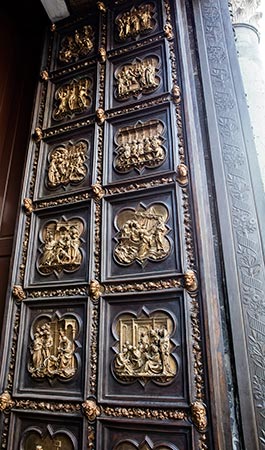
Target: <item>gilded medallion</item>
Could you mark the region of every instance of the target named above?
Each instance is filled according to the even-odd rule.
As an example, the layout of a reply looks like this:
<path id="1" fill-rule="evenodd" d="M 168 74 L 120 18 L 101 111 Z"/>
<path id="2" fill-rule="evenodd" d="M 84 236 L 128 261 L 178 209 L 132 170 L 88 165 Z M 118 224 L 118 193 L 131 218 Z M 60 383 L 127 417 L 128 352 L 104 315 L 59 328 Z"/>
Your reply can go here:
<path id="1" fill-rule="evenodd" d="M 70 118 L 76 114 L 80 114 L 90 108 L 92 102 L 91 93 L 92 83 L 89 78 L 82 78 L 78 80 L 73 80 L 69 83 L 63 85 L 58 88 L 55 92 L 55 107 L 52 116 L 54 120 L 58 121 L 62 120 L 67 117 L 71 117 Z"/>
<path id="2" fill-rule="evenodd" d="M 135 6 L 129 11 L 124 12 L 118 15 L 115 20 L 117 40 L 121 41 L 125 41 L 129 38 L 135 38 L 142 34 L 146 34 L 152 31 L 155 27 L 156 23 L 154 19 L 154 5 L 151 3 L 147 3 L 136 7 Z"/>
<path id="3" fill-rule="evenodd" d="M 66 36 L 62 39 L 61 43 L 61 47 L 59 53 L 59 60 L 64 63 L 68 63 L 76 61 L 81 58 L 88 56 L 92 52 L 94 48 L 94 31 L 90 25 L 86 25 L 79 30 L 76 29 L 73 33 Z"/>

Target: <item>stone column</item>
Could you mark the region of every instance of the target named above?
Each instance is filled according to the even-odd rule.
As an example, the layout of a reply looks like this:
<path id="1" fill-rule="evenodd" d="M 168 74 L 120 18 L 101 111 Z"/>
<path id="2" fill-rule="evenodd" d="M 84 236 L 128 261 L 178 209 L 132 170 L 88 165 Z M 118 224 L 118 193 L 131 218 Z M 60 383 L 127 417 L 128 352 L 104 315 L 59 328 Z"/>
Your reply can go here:
<path id="1" fill-rule="evenodd" d="M 249 112 L 260 169 L 264 188 L 265 188 L 265 45 L 262 56 L 260 49 L 260 32 L 262 33 L 261 23 L 262 15 L 262 3 L 265 0 L 232 0 L 233 23 L 236 36 L 236 44 L 241 71 Z"/>

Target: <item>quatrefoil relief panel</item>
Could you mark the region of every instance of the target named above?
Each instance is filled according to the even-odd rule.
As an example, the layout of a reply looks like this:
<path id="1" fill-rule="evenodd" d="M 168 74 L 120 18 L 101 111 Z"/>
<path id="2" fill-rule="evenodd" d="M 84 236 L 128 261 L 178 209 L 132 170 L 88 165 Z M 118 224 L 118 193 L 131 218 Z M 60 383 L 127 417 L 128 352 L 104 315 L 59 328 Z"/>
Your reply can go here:
<path id="1" fill-rule="evenodd" d="M 64 431 L 61 429 L 54 430 L 54 428 L 49 424 L 44 430 L 36 426 L 29 427 L 25 430 L 23 438 L 19 448 L 22 450 L 76 450 L 78 446 L 76 438 L 70 431 Z"/>
<path id="2" fill-rule="evenodd" d="M 146 264 L 147 260 L 158 262 L 163 260 L 169 256 L 171 249 L 171 243 L 167 235 L 170 230 L 167 224 L 169 216 L 169 212 L 166 206 L 160 203 L 154 203 L 148 206 L 141 203 L 137 208 L 125 208 L 119 212 L 115 218 L 115 226 L 118 231 L 115 237 L 117 244 L 114 249 L 114 258 L 118 264 L 124 265 L 128 266 L 135 262 L 143 266 Z"/>
<path id="3" fill-rule="evenodd" d="M 112 371 L 117 380 L 126 383 L 133 383 L 137 380 L 144 385 L 150 381 L 163 385 L 171 383 L 178 371 L 178 364 L 173 354 L 176 344 L 172 338 L 176 325 L 173 318 L 170 314 L 163 311 L 157 311 L 150 314 L 147 308 L 143 308 L 140 314 L 124 313 L 118 316 L 114 321 L 112 332 L 115 339 L 116 343 L 112 349 L 116 354 L 113 360 L 112 367 Z"/>
<path id="4" fill-rule="evenodd" d="M 174 445 L 170 443 L 164 442 L 165 443 L 154 444 L 151 439 L 147 436 L 146 436 L 144 440 L 140 443 L 135 440 L 128 439 L 128 440 L 121 441 L 117 444 L 114 446 L 112 450 L 178 450 L 178 448 Z"/>
<path id="5" fill-rule="evenodd" d="M 52 273 L 59 275 L 61 271 L 68 272 L 73 272 L 79 269 L 83 259 L 81 247 L 83 241 L 82 239 L 82 235 L 84 231 L 84 224 L 82 220 L 78 218 L 67 220 L 64 216 L 61 219 L 47 222 L 43 227 L 40 233 L 41 249 L 40 248 L 41 254 L 38 259 L 37 264 L 38 271 L 43 275 L 49 275 Z"/>

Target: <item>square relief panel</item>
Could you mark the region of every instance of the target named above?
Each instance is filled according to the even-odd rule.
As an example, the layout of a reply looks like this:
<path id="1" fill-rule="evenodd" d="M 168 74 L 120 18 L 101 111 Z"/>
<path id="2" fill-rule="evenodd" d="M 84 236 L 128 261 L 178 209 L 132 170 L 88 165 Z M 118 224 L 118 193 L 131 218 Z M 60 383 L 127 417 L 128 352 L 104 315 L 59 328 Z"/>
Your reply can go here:
<path id="1" fill-rule="evenodd" d="M 109 24 L 111 24 L 109 31 L 109 50 L 126 45 L 132 45 L 139 41 L 150 37 L 162 31 L 162 14 L 160 2 L 150 1 L 146 1 L 126 2 L 126 5 L 113 8 L 112 3 L 108 11 L 109 15 Z"/>
<path id="2" fill-rule="evenodd" d="M 145 419 L 144 424 L 139 421 L 137 422 L 122 424 L 117 421 L 104 420 L 99 422 L 97 437 L 99 444 L 99 448 L 102 450 L 191 450 L 193 448 L 193 435 L 191 425 L 182 423 L 176 427 L 176 423 L 167 424 L 167 426 L 156 423 L 147 424 Z"/>
<path id="3" fill-rule="evenodd" d="M 163 405 L 188 406 L 188 368 L 187 359 L 184 304 L 182 294 L 178 292 L 152 294 L 105 297 L 101 304 L 100 329 L 100 348 L 105 349 L 106 353 L 101 352 L 100 359 L 100 366 L 99 397 L 101 402 L 125 405 L 146 405 L 146 403 L 159 406 Z"/>
<path id="4" fill-rule="evenodd" d="M 8 450 L 82 450 L 84 445 L 83 438 L 83 420 L 79 417 L 67 414 L 61 414 L 60 417 L 50 413 L 48 415 L 35 412 L 31 413 L 16 412 L 11 414 L 11 421 L 8 442 Z"/>
<path id="5" fill-rule="evenodd" d="M 62 78 L 49 82 L 48 97 L 48 103 L 46 109 L 46 116 L 44 119 L 45 123 L 44 128 L 52 126 L 63 126 L 64 124 L 74 120 L 76 121 L 92 114 L 95 109 L 96 89 L 97 85 L 96 80 L 96 66 L 93 66 L 85 71 L 76 73 L 64 78 Z"/>
<path id="6" fill-rule="evenodd" d="M 176 274 L 181 272 L 180 261 L 179 230 L 175 191 L 167 186 L 158 190 L 152 189 L 147 193 L 129 194 L 113 197 L 104 203 L 104 221 L 106 239 L 102 246 L 102 261 L 104 281 L 137 279 L 142 278 Z"/>
<path id="7" fill-rule="evenodd" d="M 16 396 L 26 396 L 30 398 L 67 399 L 80 400 L 84 397 L 86 370 L 86 349 L 88 345 L 86 336 L 87 322 L 90 318 L 89 307 L 86 300 L 78 298 L 70 299 L 42 299 L 31 301 L 24 301 L 22 305 L 22 315 L 21 320 L 22 328 L 19 335 L 17 361 L 15 375 L 15 385 L 14 392 Z"/>
<path id="8" fill-rule="evenodd" d="M 55 70 L 59 70 L 69 65 L 74 66 L 92 58 L 97 54 L 98 48 L 98 40 L 99 18 L 96 10 L 92 15 L 86 14 L 86 19 L 78 22 L 76 20 L 72 25 L 65 27 L 61 26 L 57 26 L 54 32 L 55 38 L 55 57 L 53 60 L 51 67 L 51 71 Z"/>
<path id="9" fill-rule="evenodd" d="M 168 91 L 170 84 L 170 71 L 167 65 L 168 57 L 164 40 L 154 44 L 150 47 L 145 47 L 145 49 L 134 53 L 130 52 L 130 55 L 109 58 L 107 67 L 109 66 L 108 74 L 109 72 L 108 88 L 111 95 L 107 99 L 106 109 L 117 107 L 121 108 L 133 104 L 137 101 L 144 101 Z"/>
<path id="10" fill-rule="evenodd" d="M 79 192 L 84 190 L 91 186 L 94 150 L 94 139 L 95 131 L 93 126 L 88 128 L 56 139 L 41 142 L 41 151 L 38 166 L 35 199 L 40 199 L 52 197 L 57 197 L 74 192 Z"/>
<path id="11" fill-rule="evenodd" d="M 168 104 L 148 111 L 131 115 L 111 121 L 106 124 L 108 140 L 105 141 L 105 166 L 108 169 L 104 171 L 105 175 L 104 183 L 120 182 L 137 178 L 140 176 L 153 176 L 158 173 L 169 171 L 173 171 L 175 166 L 176 144 L 174 134 L 174 124 L 172 120 L 173 115 L 171 110 L 172 106 Z"/>
<path id="12" fill-rule="evenodd" d="M 88 253 L 90 238 L 90 211 L 91 207 L 90 202 L 86 205 L 78 208 L 70 207 L 67 209 L 46 210 L 33 215 L 30 234 L 28 254 L 26 268 L 26 285 L 29 287 L 38 285 L 71 284 L 74 282 L 86 282 L 88 278 L 88 263 L 89 257 Z"/>

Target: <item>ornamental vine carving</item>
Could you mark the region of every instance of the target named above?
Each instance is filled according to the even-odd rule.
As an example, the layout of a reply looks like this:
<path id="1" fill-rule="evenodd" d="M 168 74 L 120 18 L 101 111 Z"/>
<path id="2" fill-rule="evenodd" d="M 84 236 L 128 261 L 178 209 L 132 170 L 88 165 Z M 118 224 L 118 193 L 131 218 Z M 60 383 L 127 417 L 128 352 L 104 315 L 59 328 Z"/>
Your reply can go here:
<path id="1" fill-rule="evenodd" d="M 92 102 L 91 93 L 92 83 L 90 78 L 82 78 L 78 80 L 74 79 L 69 83 L 63 85 L 58 88 L 55 93 L 55 107 L 52 116 L 54 120 L 58 121 L 62 120 L 67 117 L 71 117 L 70 118 L 76 114 L 80 114 L 90 108 Z"/>
<path id="2" fill-rule="evenodd" d="M 164 204 L 158 203 L 153 203 L 147 207 L 140 203 L 137 208 L 125 208 L 118 213 L 115 219 L 115 227 L 119 230 L 115 238 L 117 244 L 114 249 L 114 258 L 120 264 L 125 265 L 129 265 L 136 262 L 143 266 L 148 260 L 155 261 L 160 261 L 164 259 L 170 254 L 171 246 L 169 239 L 166 235 L 169 231 L 169 227 L 166 224 L 169 217 L 169 213 L 167 208 Z"/>
<path id="3" fill-rule="evenodd" d="M 70 141 L 65 145 L 63 144 L 54 148 L 49 154 L 48 160 L 49 162 L 47 178 L 48 179 L 47 183 L 49 187 L 56 188 L 62 185 L 63 186 L 74 183 L 74 184 L 79 183 L 86 177 L 87 171 L 87 166 L 85 163 L 88 157 L 88 142 L 81 140 L 74 144 Z"/>
<path id="4" fill-rule="evenodd" d="M 156 22 L 154 16 L 155 9 L 153 3 L 147 3 L 136 7 L 135 6 L 129 11 L 124 12 L 116 17 L 115 21 L 117 32 L 117 40 L 124 41 L 130 38 L 134 38 L 140 35 L 145 34 L 150 32 L 156 27 Z"/>
<path id="5" fill-rule="evenodd" d="M 52 221 L 47 223 L 43 228 L 41 232 L 42 248 L 42 252 L 38 262 L 38 268 L 40 272 L 45 275 L 48 275 L 54 272 L 59 273 L 64 270 L 65 271 L 72 272 L 78 269 L 82 261 L 81 244 L 81 236 L 83 232 L 84 226 L 83 222 L 79 219 Z"/>
<path id="6" fill-rule="evenodd" d="M 168 314 L 160 312 L 148 315 L 144 310 L 138 318 L 129 313 L 122 314 L 117 318 L 116 331 L 119 342 L 119 349 L 113 363 L 113 369 L 117 378 L 125 382 L 131 382 L 137 379 L 144 383 L 151 379 L 162 383 L 167 383 L 177 374 L 177 365 L 175 360 L 171 354 L 174 346 L 170 338 L 174 328 L 174 324 L 172 319 Z"/>
<path id="7" fill-rule="evenodd" d="M 116 96 L 117 99 L 122 101 L 127 99 L 132 96 L 137 98 L 143 94 L 147 94 L 157 89 L 160 84 L 160 77 L 158 76 L 159 60 L 157 56 L 149 56 L 142 60 L 137 58 L 133 63 L 124 65 L 116 69 L 115 76 L 117 81 Z"/>
<path id="8" fill-rule="evenodd" d="M 163 145 L 164 140 L 163 136 L 165 129 L 164 123 L 156 119 L 154 119 L 146 122 L 138 121 L 135 125 L 126 127 L 119 129 L 115 136 L 115 143 L 117 144 L 116 153 L 113 164 L 115 170 L 119 173 L 126 173 L 130 172 L 134 169 L 141 174 L 144 168 L 156 168 L 162 165 L 166 157 L 166 151 Z"/>
<path id="9" fill-rule="evenodd" d="M 94 48 L 94 43 L 93 45 L 94 37 L 94 31 L 90 25 L 86 25 L 79 30 L 76 29 L 73 34 L 68 35 L 63 38 L 61 42 L 61 48 L 59 52 L 59 59 L 61 62 L 68 63 L 75 61 L 90 54 Z"/>

